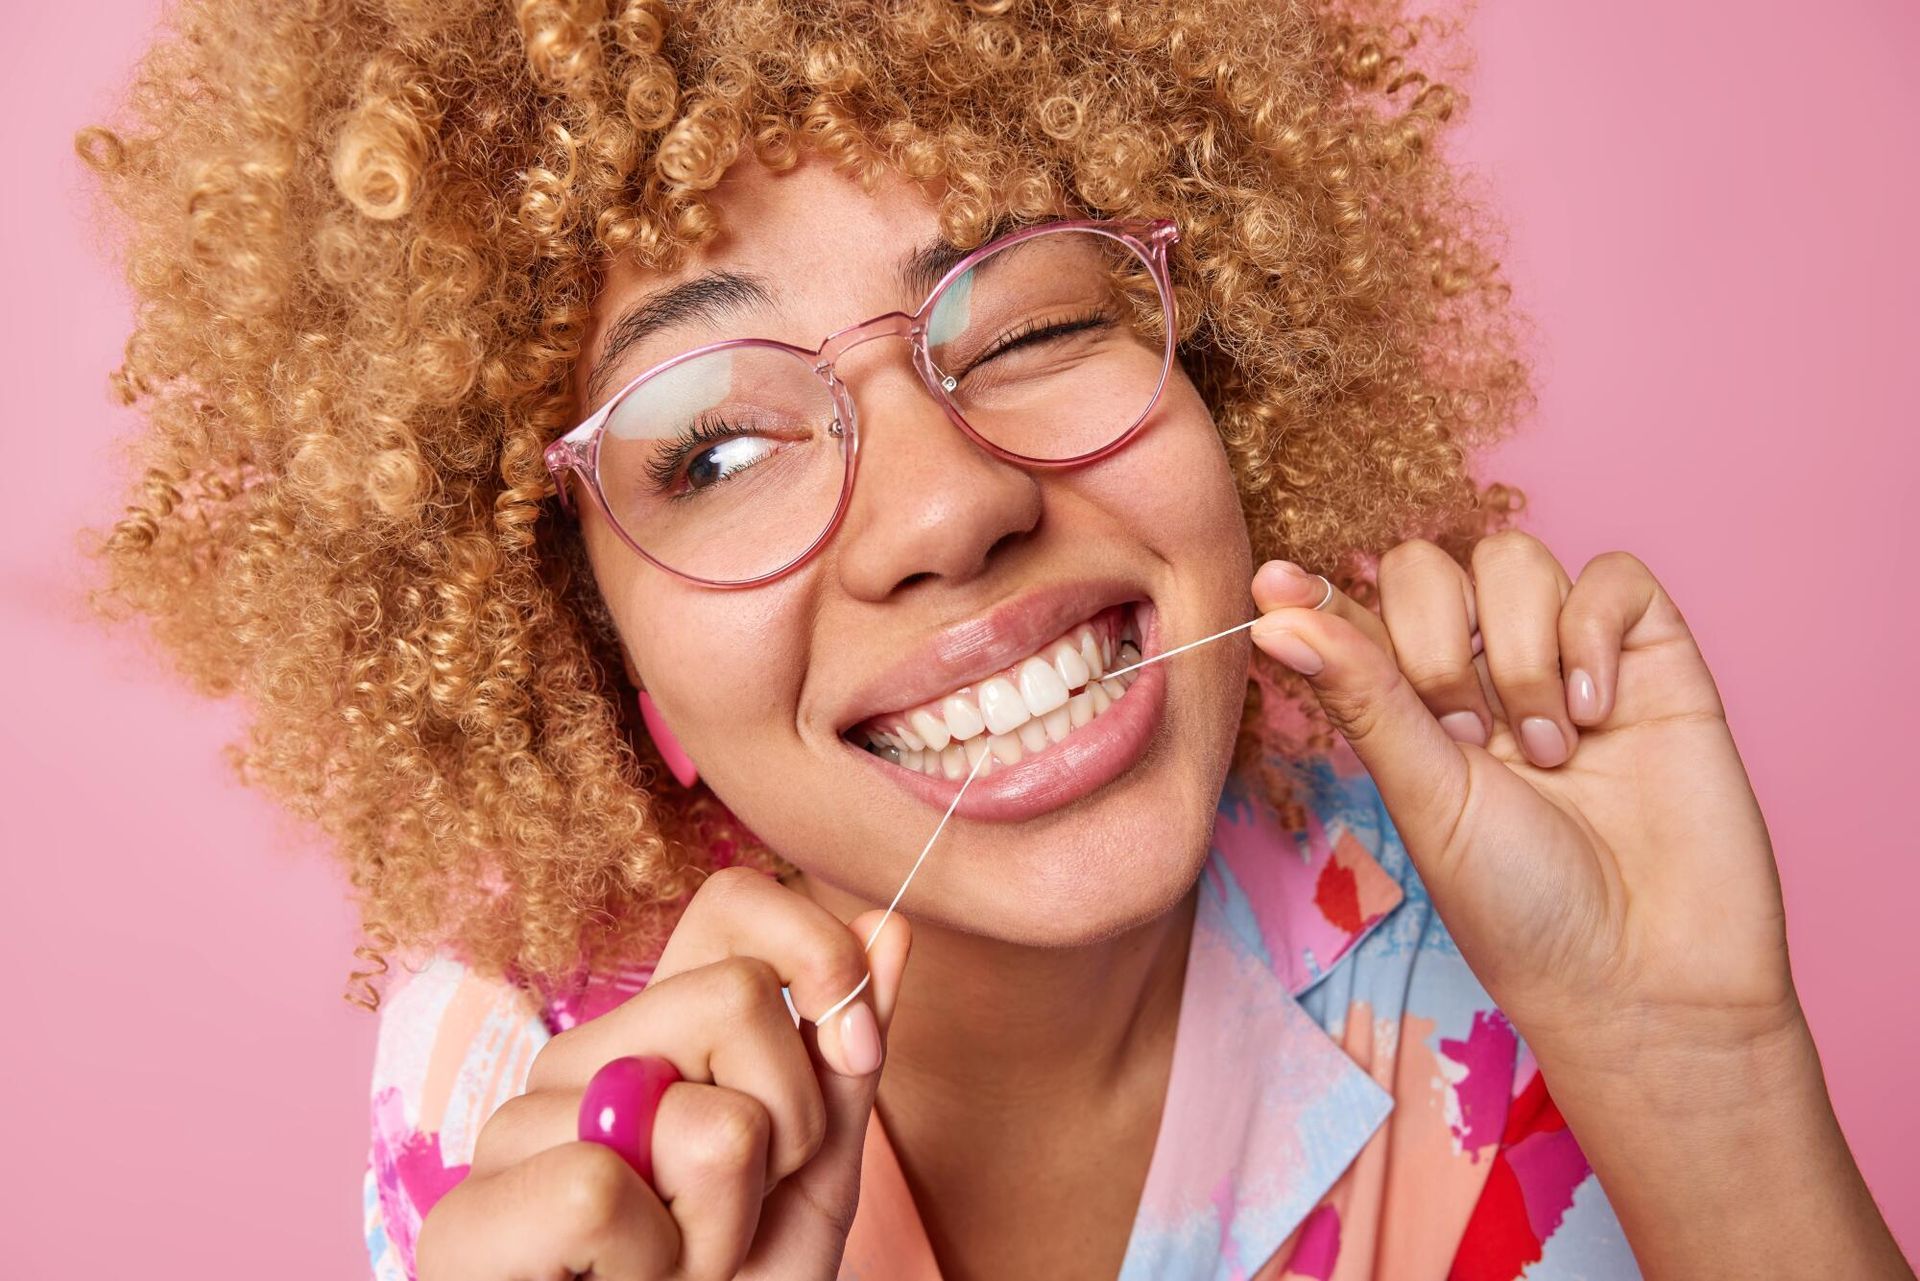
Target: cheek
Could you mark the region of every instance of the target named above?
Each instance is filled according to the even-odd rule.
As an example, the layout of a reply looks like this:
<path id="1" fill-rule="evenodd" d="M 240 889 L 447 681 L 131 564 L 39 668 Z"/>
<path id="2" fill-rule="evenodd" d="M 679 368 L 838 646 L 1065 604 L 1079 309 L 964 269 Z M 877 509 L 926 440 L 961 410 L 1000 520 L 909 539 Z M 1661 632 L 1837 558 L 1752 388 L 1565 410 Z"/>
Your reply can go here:
<path id="1" fill-rule="evenodd" d="M 1184 575 L 1195 574 L 1201 582 L 1234 582 L 1243 592 L 1251 575 L 1249 542 L 1232 470 L 1210 414 L 1192 385 L 1183 376 L 1171 382 L 1153 419 L 1127 447 L 1089 472 L 1086 490 L 1116 519 Z"/>
<path id="2" fill-rule="evenodd" d="M 770 743 L 769 729 L 784 723 L 791 732 L 792 717 L 778 712 L 791 707 L 805 664 L 794 585 L 778 584 L 752 592 L 717 592 L 685 583 L 644 563 L 609 534 L 588 539 L 590 554 L 599 586 L 633 667 L 685 747 L 703 764 L 744 734 Z"/>

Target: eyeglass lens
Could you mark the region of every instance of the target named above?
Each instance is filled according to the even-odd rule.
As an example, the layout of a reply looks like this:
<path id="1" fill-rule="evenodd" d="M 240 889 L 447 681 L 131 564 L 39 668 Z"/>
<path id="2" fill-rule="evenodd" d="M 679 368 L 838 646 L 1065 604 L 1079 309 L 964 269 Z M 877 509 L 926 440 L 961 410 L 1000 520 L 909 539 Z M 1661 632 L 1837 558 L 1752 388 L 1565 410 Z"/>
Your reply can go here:
<path id="1" fill-rule="evenodd" d="M 741 582 L 779 571 L 807 551 L 829 527 L 847 479 L 848 437 L 832 392 L 807 359 L 775 346 L 737 345 L 682 361 L 638 384 L 613 408 L 598 453 L 599 481 L 611 514 L 633 542 L 662 564 L 708 582 Z M 1031 237 L 991 254 L 949 283 L 926 314 L 931 374 L 953 409 L 978 436 L 1000 449 L 1038 463 L 1080 458 L 1112 444 L 1140 421 L 1160 386 L 1167 364 L 1166 322 L 1149 262 L 1124 243 L 1096 232 L 1072 229 Z"/>

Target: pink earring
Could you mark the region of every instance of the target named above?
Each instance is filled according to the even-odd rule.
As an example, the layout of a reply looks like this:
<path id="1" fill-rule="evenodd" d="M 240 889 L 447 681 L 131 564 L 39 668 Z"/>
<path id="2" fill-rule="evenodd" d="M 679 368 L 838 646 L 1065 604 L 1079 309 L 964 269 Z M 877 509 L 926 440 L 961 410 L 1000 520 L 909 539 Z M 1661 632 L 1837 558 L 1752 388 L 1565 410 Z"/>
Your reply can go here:
<path id="1" fill-rule="evenodd" d="M 642 719 L 654 743 L 669 771 L 682 786 L 692 788 L 699 778 L 697 767 L 666 723 L 650 696 L 644 689 L 637 693 Z"/>

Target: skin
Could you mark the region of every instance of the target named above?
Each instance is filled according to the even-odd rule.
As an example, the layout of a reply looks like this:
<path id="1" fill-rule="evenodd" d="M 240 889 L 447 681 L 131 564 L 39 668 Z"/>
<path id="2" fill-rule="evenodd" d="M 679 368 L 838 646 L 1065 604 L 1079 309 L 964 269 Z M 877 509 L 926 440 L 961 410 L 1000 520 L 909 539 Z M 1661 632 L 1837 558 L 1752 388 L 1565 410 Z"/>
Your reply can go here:
<path id="1" fill-rule="evenodd" d="M 1163 728 L 1129 772 L 1065 809 L 1017 823 L 954 822 L 897 916 L 866 956 L 860 949 L 936 814 L 848 756 L 836 719 L 862 678 L 930 633 L 1042 584 L 1093 574 L 1126 577 L 1155 602 L 1168 643 L 1209 633 L 1259 608 L 1251 642 L 1302 672 L 1367 767 L 1459 947 L 1535 1052 L 1649 1276 L 1829 1275 L 1910 1278 L 1840 1136 L 1788 971 L 1779 890 L 1767 834 L 1705 665 L 1678 612 L 1643 563 L 1621 552 L 1595 558 L 1574 582 L 1539 541 L 1514 532 L 1484 540 L 1467 572 L 1423 541 L 1396 546 L 1382 561 L 1379 615 L 1340 595 L 1320 612 L 1321 581 L 1279 561 L 1254 572 L 1227 465 L 1200 397 L 1177 375 L 1148 430 L 1109 460 L 1070 471 L 1027 471 L 990 458 L 952 428 L 910 374 L 900 342 L 874 342 L 842 363 L 862 416 L 862 467 L 846 522 L 819 556 L 783 580 L 744 592 L 701 589 L 659 571 L 625 549 L 590 504 L 582 507 L 589 556 L 626 645 L 631 677 L 647 688 L 717 794 L 803 873 L 790 887 L 738 870 L 712 876 L 685 912 L 647 989 L 615 1011 L 555 1038 L 535 1062 L 528 1089 L 483 1130 L 471 1175 L 428 1214 L 418 1247 L 420 1277 L 832 1278 L 857 1199 L 863 1129 L 878 1107 L 947 1277 L 1112 1277 L 1123 1254 L 1165 1094 L 1193 903 L 1244 687 L 1248 643 L 1238 636 L 1170 662 Z M 890 264 L 937 232 L 931 204 L 903 181 L 866 193 L 813 162 L 778 178 L 746 162 L 715 193 L 726 233 L 670 277 L 616 263 L 596 307 L 582 381 L 612 318 L 639 296 L 712 267 L 758 272 L 780 287 L 781 308 L 735 319 L 733 333 L 677 330 L 622 362 L 618 381 L 700 342 L 752 334 L 811 345 L 849 322 L 918 303 L 891 284 Z M 657 1193 L 608 1151 L 573 1137 L 581 1090 L 600 1064 L 627 1053 L 668 1056 L 687 1079 L 666 1091 L 652 1137 Z M 871 969 L 872 986 L 824 1027 L 793 1026 L 778 989 L 813 1019 Z"/>

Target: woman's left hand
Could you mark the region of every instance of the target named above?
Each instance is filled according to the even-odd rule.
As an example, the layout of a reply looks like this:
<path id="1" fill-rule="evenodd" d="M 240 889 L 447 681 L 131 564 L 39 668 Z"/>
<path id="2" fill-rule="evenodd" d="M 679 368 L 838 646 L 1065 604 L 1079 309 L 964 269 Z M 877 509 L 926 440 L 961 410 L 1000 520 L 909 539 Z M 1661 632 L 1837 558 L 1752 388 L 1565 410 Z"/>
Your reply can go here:
<path id="1" fill-rule="evenodd" d="M 1263 566 L 1252 586 L 1264 615 L 1251 634 L 1265 652 L 1308 677 L 1322 706 L 1367 768 L 1437 908 L 1472 968 L 1545 1063 L 1619 1062 L 1669 1048 L 1685 1056 L 1744 1047 L 1798 1028 L 1802 1018 L 1789 973 L 1781 895 L 1767 830 L 1705 662 L 1679 610 L 1643 562 L 1621 551 L 1595 557 L 1574 581 L 1534 536 L 1507 530 L 1479 542 L 1468 572 L 1432 542 L 1406 541 L 1385 554 L 1379 571 L 1379 615 L 1340 593 L 1319 613 L 1322 582 L 1280 561 Z"/>
<path id="2" fill-rule="evenodd" d="M 1594 558 L 1574 582 L 1538 539 L 1510 530 L 1481 540 L 1466 571 L 1432 543 L 1404 542 L 1382 558 L 1379 615 L 1337 592 L 1321 612 L 1322 582 L 1280 561 L 1261 567 L 1252 589 L 1264 615 L 1251 634 L 1265 652 L 1306 675 L 1324 709 L 1366 767 L 1436 907 L 1472 969 L 1527 1042 L 1648 1277 L 1834 1276 L 1913 1279 L 1847 1148 L 1789 972 L 1780 888 L 1767 831 L 1701 653 L 1675 604 L 1640 560 L 1619 551 Z"/>

